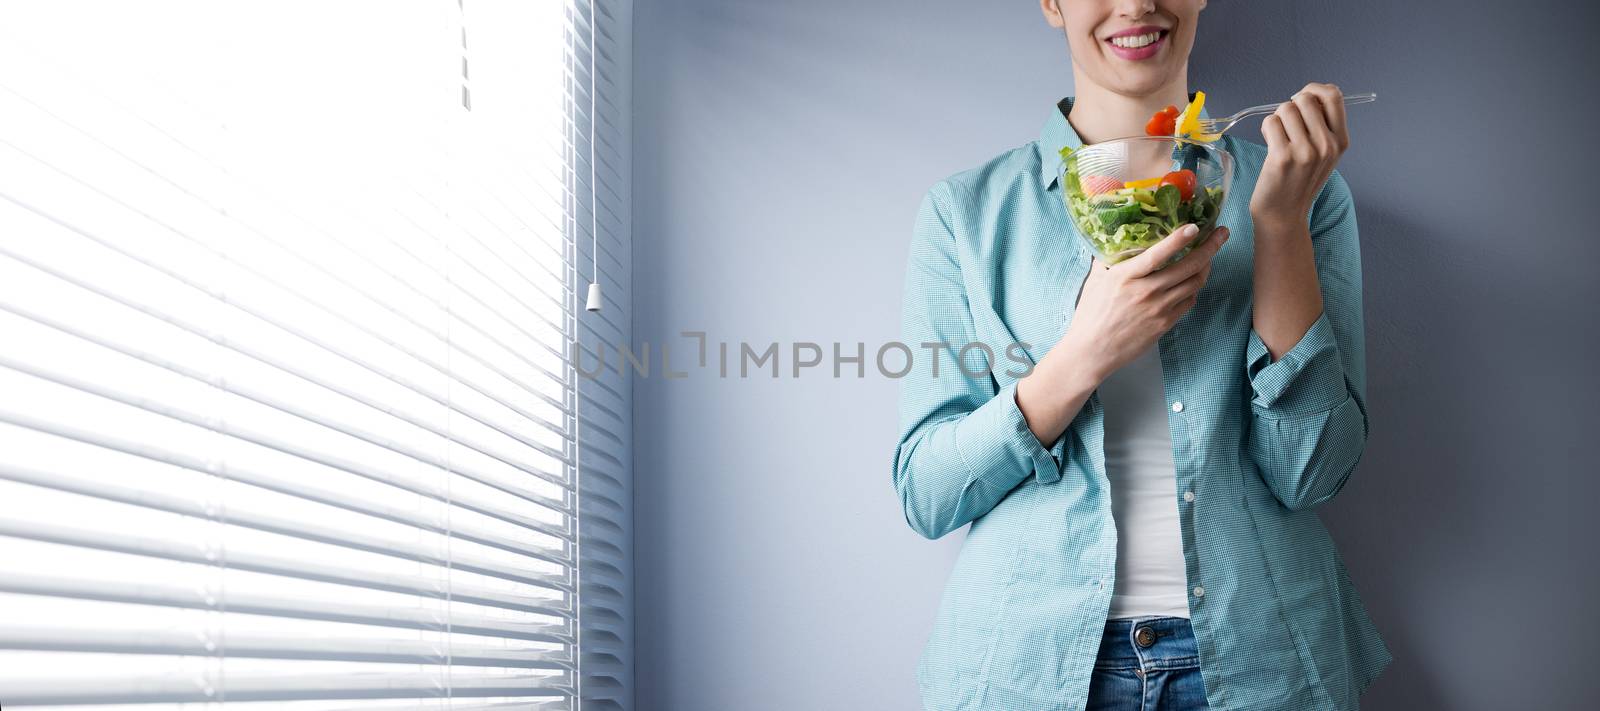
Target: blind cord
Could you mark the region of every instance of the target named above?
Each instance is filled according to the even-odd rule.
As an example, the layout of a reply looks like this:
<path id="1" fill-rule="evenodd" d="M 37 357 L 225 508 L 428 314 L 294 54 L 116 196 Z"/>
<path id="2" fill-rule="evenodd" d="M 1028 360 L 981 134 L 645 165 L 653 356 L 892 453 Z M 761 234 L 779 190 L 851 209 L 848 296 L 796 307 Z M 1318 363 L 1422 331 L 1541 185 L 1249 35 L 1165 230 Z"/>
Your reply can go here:
<path id="1" fill-rule="evenodd" d="M 596 93 L 599 54 L 597 50 L 595 30 L 598 20 L 595 0 L 590 0 L 589 87 L 590 104 L 589 161 L 591 172 L 589 184 L 591 197 L 591 250 L 592 272 L 586 300 L 586 310 L 594 313 L 602 310 L 602 297 L 598 266 L 598 191 L 596 187 L 596 150 L 595 145 L 597 138 Z"/>

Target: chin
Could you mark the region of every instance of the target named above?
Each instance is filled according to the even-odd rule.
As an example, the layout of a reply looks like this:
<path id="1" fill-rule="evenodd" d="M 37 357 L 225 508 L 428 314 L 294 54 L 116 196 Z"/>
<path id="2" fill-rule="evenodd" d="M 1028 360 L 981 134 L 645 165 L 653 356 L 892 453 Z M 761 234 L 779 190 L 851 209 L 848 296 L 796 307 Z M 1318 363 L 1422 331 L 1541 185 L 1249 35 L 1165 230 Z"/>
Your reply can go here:
<path id="1" fill-rule="evenodd" d="M 1103 85 L 1115 92 L 1124 96 L 1137 97 L 1147 96 L 1158 92 L 1173 80 L 1173 75 L 1165 72 L 1140 71 L 1140 72 L 1117 75 L 1109 78 Z"/>

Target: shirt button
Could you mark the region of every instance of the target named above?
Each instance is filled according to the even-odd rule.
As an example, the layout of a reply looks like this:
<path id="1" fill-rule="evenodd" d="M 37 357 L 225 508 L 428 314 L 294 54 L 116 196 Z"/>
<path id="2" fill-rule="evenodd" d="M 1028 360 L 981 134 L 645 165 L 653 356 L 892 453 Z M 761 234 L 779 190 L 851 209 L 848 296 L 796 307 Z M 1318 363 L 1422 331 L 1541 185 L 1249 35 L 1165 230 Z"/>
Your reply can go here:
<path id="1" fill-rule="evenodd" d="M 1171 406 L 1172 411 L 1176 413 L 1182 412 L 1184 406 L 1181 401 L 1175 401 Z"/>
<path id="2" fill-rule="evenodd" d="M 1204 588 L 1200 586 L 1196 586 L 1193 590 L 1193 594 L 1196 598 L 1204 596 Z"/>
<path id="3" fill-rule="evenodd" d="M 1183 495 L 1183 499 L 1187 502 L 1193 502 L 1195 498 L 1194 492 L 1190 491 L 1185 491 Z"/>

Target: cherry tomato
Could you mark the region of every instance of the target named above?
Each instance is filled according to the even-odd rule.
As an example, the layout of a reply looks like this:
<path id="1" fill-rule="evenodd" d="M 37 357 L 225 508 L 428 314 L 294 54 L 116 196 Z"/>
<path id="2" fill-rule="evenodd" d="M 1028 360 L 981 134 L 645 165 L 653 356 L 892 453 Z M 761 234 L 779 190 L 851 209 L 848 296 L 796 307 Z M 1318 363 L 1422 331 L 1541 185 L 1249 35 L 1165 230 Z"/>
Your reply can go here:
<path id="1" fill-rule="evenodd" d="M 1173 135 L 1176 127 L 1176 120 L 1180 113 L 1176 106 L 1169 105 L 1152 115 L 1151 119 L 1147 123 L 1145 129 L 1147 135 L 1164 136 Z"/>
<path id="2" fill-rule="evenodd" d="M 1145 128 L 1147 135 L 1160 136 L 1168 136 L 1172 135 L 1176 127 L 1175 118 L 1167 115 L 1158 113 L 1150 119 Z"/>
<path id="3" fill-rule="evenodd" d="M 1144 136 L 1171 136 L 1178 126 L 1178 107 L 1166 103 L 1165 109 L 1159 110 L 1150 116 L 1149 122 L 1144 123 Z"/>
<path id="4" fill-rule="evenodd" d="M 1181 200 L 1191 200 L 1195 192 L 1197 184 L 1197 176 L 1193 171 L 1186 169 L 1178 170 L 1164 175 L 1159 185 L 1171 184 L 1179 188 Z"/>

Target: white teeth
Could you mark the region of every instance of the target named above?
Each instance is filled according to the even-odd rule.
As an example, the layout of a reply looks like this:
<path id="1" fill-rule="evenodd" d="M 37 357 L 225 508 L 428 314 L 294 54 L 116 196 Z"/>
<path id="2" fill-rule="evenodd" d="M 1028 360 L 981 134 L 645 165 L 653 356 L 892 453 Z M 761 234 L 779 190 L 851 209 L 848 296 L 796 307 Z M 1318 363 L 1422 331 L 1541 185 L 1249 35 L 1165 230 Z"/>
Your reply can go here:
<path id="1" fill-rule="evenodd" d="M 1110 40 L 1114 45 L 1125 48 L 1137 48 L 1146 46 L 1155 42 L 1160 38 L 1160 32 L 1142 35 L 1114 37 Z"/>

